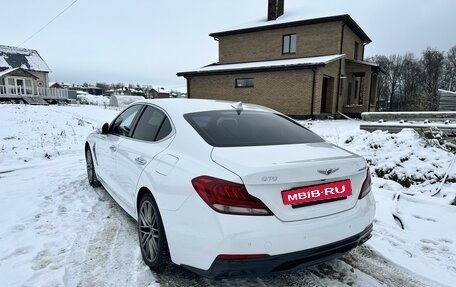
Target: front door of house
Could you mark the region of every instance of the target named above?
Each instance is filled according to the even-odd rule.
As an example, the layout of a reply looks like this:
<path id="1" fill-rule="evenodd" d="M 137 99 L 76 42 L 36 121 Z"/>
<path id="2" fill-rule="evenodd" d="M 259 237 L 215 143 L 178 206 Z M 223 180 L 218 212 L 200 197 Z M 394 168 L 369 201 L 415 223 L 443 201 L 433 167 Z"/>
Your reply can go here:
<path id="1" fill-rule="evenodd" d="M 25 87 L 24 80 L 22 79 L 16 79 L 16 85 L 17 93 L 18 95 L 22 95 L 25 94 Z"/>
<path id="2" fill-rule="evenodd" d="M 334 78 L 330 77 L 324 76 L 322 82 L 322 87 L 321 92 L 322 90 L 321 99 L 321 108 L 320 113 L 324 114 L 325 113 L 332 113 L 333 91 L 334 82 Z"/>

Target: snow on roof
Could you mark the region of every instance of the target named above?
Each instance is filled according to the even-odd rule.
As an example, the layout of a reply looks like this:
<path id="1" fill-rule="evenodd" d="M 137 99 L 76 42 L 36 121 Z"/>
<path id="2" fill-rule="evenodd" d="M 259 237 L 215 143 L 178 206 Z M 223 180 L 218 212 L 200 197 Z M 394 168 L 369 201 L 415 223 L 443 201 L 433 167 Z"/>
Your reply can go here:
<path id="1" fill-rule="evenodd" d="M 10 73 L 19 69 L 21 68 L 17 68 L 11 69 L 12 68 L 5 70 L 1 72 L 0 73 L 0 77 L 2 77 Z"/>
<path id="2" fill-rule="evenodd" d="M 4 70 L 5 71 L 0 72 L 0 77 L 2 77 L 13 72 L 17 70 L 23 70 L 26 74 L 31 75 L 29 76 L 33 78 L 37 78 L 36 76 L 28 72 L 28 70 L 21 67 L 17 67 L 19 68 L 8 69 Z"/>
<path id="3" fill-rule="evenodd" d="M 0 67 L 7 68 L 22 68 L 26 70 L 39 71 L 46 72 L 50 72 L 50 69 L 44 61 L 36 50 L 0 45 Z"/>
<path id="4" fill-rule="evenodd" d="M 344 54 L 337 54 L 333 55 L 314 57 L 296 58 L 292 59 L 278 60 L 262 61 L 242 63 L 230 64 L 214 64 L 206 66 L 194 71 L 178 73 L 178 75 L 182 75 L 188 73 L 200 73 L 222 71 L 244 70 L 255 69 L 280 68 L 284 67 L 301 66 L 324 65 L 330 63 L 339 59 L 345 56 Z"/>
<path id="5" fill-rule="evenodd" d="M 438 90 L 440 93 L 444 93 L 456 95 L 456 92 L 446 90 L 442 89 L 438 89 Z"/>
<path id="6" fill-rule="evenodd" d="M 285 26 L 296 26 L 338 21 L 342 21 L 348 25 L 357 35 L 367 43 L 372 41 L 356 22 L 348 14 L 331 16 L 328 15 L 316 18 L 308 18 L 304 16 L 309 11 L 287 11 L 286 13 L 275 20 L 269 20 L 265 17 L 239 25 L 220 31 L 212 33 L 209 35 L 215 38 L 225 35 L 238 34 L 238 33 L 249 32 L 257 30 L 264 30 L 282 27 Z"/>
<path id="7" fill-rule="evenodd" d="M 0 67 L 12 68 L 10 66 L 3 57 L 0 56 Z"/>
<path id="8" fill-rule="evenodd" d="M 296 13 L 296 11 L 292 11 L 288 12 L 287 10 L 287 12 L 280 16 L 275 20 L 272 20 L 268 21 L 266 16 L 252 21 L 247 22 L 233 26 L 221 31 L 218 31 L 211 34 L 225 33 L 223 32 L 235 31 L 250 28 L 270 26 L 274 25 L 279 24 L 289 23 L 303 20 L 303 15 L 299 13 Z"/>

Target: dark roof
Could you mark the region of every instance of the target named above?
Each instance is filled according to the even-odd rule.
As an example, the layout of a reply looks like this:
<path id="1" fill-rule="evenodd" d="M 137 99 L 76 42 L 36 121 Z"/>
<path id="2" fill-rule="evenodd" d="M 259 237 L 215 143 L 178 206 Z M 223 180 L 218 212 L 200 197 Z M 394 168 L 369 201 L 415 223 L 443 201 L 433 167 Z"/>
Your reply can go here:
<path id="1" fill-rule="evenodd" d="M 372 71 L 379 71 L 383 73 L 384 74 L 386 74 L 386 72 L 383 68 L 378 65 L 380 64 L 365 61 L 349 59 L 347 59 L 347 62 L 352 63 L 358 64 L 371 66 Z"/>
<path id="2" fill-rule="evenodd" d="M 269 30 L 274 29 L 307 25 L 339 21 L 341 21 L 351 28 L 351 30 L 367 44 L 372 41 L 356 22 L 352 19 L 350 15 L 344 14 L 345 15 L 340 15 L 310 19 L 300 20 L 284 21 L 280 21 L 283 16 L 274 21 L 264 21 L 260 23 L 252 24 L 251 26 L 239 27 L 229 30 L 211 33 L 209 36 L 216 38 L 223 36 L 246 33 Z"/>
<path id="3" fill-rule="evenodd" d="M 8 68 L 6 69 L 20 68 L 31 71 L 50 72 L 49 68 L 36 50 L 22 48 L 2 45 L 0 45 L 0 68 Z"/>

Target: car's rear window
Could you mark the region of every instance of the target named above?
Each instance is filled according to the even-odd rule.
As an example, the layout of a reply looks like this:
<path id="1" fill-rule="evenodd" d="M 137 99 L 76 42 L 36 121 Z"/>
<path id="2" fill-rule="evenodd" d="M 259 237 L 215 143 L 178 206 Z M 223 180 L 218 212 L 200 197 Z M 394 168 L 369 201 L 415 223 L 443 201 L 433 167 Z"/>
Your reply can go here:
<path id="1" fill-rule="evenodd" d="M 294 144 L 323 142 L 323 139 L 298 123 L 282 115 L 266 112 L 244 110 L 238 114 L 235 110 L 229 111 L 210 111 L 185 114 L 184 117 L 206 142 L 211 145 L 217 147 L 257 146 L 266 145 L 273 145 Z"/>

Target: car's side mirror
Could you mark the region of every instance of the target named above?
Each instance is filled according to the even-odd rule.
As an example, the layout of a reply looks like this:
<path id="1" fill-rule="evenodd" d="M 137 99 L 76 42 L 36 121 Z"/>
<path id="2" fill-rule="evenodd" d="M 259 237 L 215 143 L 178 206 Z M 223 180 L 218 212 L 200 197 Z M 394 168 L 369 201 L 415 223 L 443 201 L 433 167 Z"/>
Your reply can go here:
<path id="1" fill-rule="evenodd" d="M 109 130 L 109 125 L 108 123 L 104 123 L 101 130 L 101 134 L 105 135 L 108 134 Z"/>

